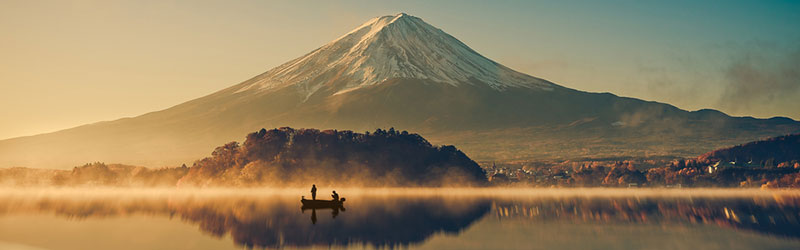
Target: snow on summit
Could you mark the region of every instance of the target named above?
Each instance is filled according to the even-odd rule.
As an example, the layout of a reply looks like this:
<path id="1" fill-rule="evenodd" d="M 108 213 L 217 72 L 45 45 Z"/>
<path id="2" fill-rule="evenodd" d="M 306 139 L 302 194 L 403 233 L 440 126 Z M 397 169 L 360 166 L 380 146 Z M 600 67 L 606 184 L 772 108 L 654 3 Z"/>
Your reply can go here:
<path id="1" fill-rule="evenodd" d="M 514 71 L 479 54 L 455 38 L 419 18 L 403 13 L 394 15 L 377 17 L 372 19 L 341 37 L 303 56 L 283 64 L 241 84 L 238 92 L 252 90 L 261 91 L 279 89 L 292 86 L 308 97 L 324 87 L 334 95 L 381 83 L 390 78 L 405 78 L 427 80 L 457 86 L 461 84 L 486 84 L 495 89 L 501 91 L 511 87 L 535 88 L 550 91 L 554 85 L 544 80 Z"/>

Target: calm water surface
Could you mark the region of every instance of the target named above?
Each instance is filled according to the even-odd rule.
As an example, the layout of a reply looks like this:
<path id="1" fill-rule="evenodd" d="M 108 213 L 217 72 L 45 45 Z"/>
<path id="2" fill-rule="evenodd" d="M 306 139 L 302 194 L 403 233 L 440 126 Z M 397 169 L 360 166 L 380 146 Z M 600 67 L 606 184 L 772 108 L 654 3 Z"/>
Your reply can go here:
<path id="1" fill-rule="evenodd" d="M 9 189 L 0 191 L 0 249 L 147 249 L 338 248 L 372 249 L 377 248 L 449 249 L 800 249 L 800 193 L 790 191 L 682 190 L 651 191 L 643 190 L 546 190 L 497 190 L 415 189 L 370 191 L 341 189 L 337 191 L 348 199 L 342 209 L 301 209 L 299 199 L 305 190 L 149 190 L 115 189 Z M 330 191 L 320 188 L 320 194 Z"/>

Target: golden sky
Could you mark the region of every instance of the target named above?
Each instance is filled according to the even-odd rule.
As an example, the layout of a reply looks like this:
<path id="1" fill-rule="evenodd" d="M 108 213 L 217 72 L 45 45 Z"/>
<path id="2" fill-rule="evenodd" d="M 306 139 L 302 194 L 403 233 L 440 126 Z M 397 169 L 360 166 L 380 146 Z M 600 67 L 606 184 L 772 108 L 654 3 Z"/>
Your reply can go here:
<path id="1" fill-rule="evenodd" d="M 519 71 L 569 87 L 594 92 L 605 92 L 669 103 L 688 110 L 714 108 L 733 115 L 762 117 L 785 116 L 800 120 L 800 4 L 781 1 L 732 1 L 701 3 L 690 1 L 643 3 L 639 1 L 569 1 L 502 1 L 413 1 L 398 3 L 391 1 L 339 1 L 335 2 L 253 1 L 33 1 L 6 0 L 0 4 L 0 139 L 49 132 L 94 122 L 133 116 L 170 107 L 238 83 L 312 50 L 340 36 L 373 17 L 405 12 L 418 17 L 454 36 L 483 55 Z"/>

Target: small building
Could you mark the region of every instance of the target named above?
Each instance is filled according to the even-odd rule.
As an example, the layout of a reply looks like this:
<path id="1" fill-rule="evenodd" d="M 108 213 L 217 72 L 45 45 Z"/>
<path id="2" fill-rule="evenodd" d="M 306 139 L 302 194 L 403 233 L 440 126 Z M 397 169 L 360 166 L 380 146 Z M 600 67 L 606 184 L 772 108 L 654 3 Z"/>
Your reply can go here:
<path id="1" fill-rule="evenodd" d="M 510 178 L 505 174 L 501 173 L 497 173 L 489 177 L 489 181 L 495 183 L 506 183 L 510 181 Z"/>
<path id="2" fill-rule="evenodd" d="M 713 173 L 717 171 L 721 163 L 721 160 L 720 162 L 716 162 L 714 165 L 708 166 L 708 173 Z"/>

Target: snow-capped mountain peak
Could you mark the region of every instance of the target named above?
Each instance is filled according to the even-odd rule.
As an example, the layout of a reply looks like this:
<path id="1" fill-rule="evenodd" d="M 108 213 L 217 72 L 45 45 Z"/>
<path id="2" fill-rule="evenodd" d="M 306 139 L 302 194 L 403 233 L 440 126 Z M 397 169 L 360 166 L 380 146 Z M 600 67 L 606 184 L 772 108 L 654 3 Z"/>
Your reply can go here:
<path id="1" fill-rule="evenodd" d="M 551 90 L 554 85 L 544 80 L 514 71 L 479 54 L 455 38 L 419 18 L 403 13 L 394 15 L 377 17 L 372 19 L 339 38 L 303 56 L 279 66 L 241 84 L 238 91 L 264 91 L 293 86 L 307 97 L 324 88 L 338 94 L 381 83 L 391 78 L 407 78 L 425 80 L 457 86 L 463 84 L 485 84 L 499 91 L 512 87 L 521 87 Z"/>

